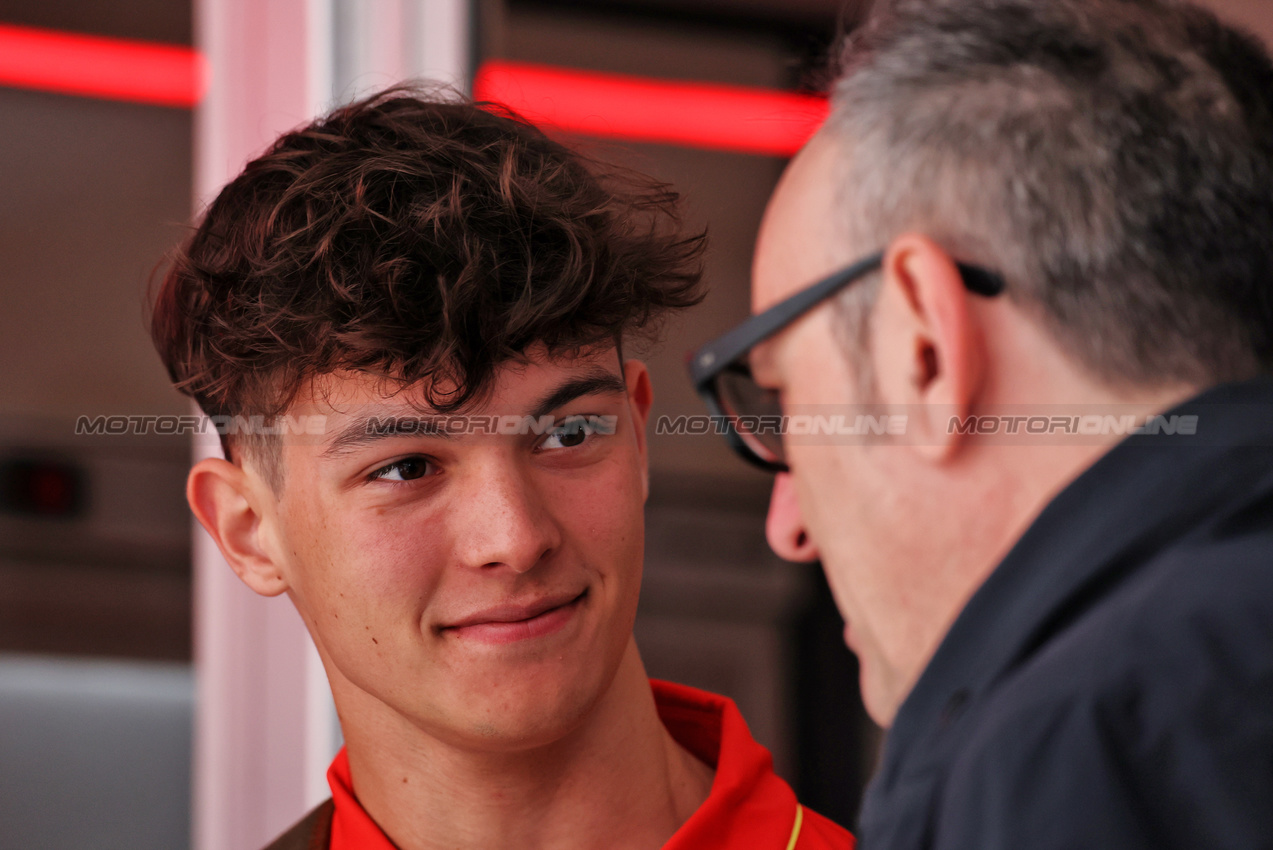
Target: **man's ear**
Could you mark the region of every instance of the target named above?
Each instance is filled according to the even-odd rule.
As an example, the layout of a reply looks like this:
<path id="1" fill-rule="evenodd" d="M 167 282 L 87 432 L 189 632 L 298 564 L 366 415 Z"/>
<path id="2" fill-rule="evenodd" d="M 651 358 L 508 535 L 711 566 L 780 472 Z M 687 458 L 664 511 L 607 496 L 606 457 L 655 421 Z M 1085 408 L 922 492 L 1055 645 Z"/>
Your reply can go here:
<path id="1" fill-rule="evenodd" d="M 187 481 L 187 499 L 195 516 L 216 543 L 226 560 L 239 576 L 252 590 L 264 596 L 276 596 L 288 588 L 275 554 L 265 543 L 267 538 L 262 533 L 262 524 L 265 519 L 263 500 L 268 497 L 262 492 L 263 483 L 251 480 L 241 467 L 219 458 L 209 458 L 201 461 L 192 468 Z"/>
<path id="2" fill-rule="evenodd" d="M 648 498 L 649 487 L 647 425 L 653 401 L 653 390 L 647 367 L 641 360 L 631 359 L 624 362 L 623 367 L 625 384 L 627 388 L 629 404 L 642 465 L 643 485 L 644 496 Z"/>
<path id="3" fill-rule="evenodd" d="M 959 444 L 958 435 L 950 432 L 951 417 L 967 415 L 985 380 L 986 358 L 980 323 L 970 301 L 974 296 L 966 288 L 955 261 L 939 246 L 924 235 L 908 234 L 895 239 L 886 251 L 883 268 L 884 282 L 879 294 L 872 337 L 872 351 L 879 391 L 885 403 L 908 406 L 908 432 L 925 454 L 940 459 L 950 456 Z"/>

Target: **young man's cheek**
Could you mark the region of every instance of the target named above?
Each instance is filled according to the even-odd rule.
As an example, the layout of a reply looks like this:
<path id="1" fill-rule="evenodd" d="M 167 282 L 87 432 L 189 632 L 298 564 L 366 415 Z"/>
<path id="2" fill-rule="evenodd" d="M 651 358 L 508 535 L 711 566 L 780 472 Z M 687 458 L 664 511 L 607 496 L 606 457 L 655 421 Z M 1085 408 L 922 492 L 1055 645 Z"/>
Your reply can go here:
<path id="1" fill-rule="evenodd" d="M 392 530 L 373 524 L 348 522 L 353 518 L 345 514 L 345 524 L 337 523 L 335 518 L 311 514 L 307 520 L 291 525 L 289 574 L 291 578 L 293 600 L 303 617 L 325 631 L 340 633 L 359 623 L 368 628 L 375 628 L 374 620 L 388 616 L 395 610 L 416 606 L 417 601 L 428 596 L 436 584 L 436 575 L 422 559 L 422 553 L 428 551 L 420 542 L 402 538 Z"/>

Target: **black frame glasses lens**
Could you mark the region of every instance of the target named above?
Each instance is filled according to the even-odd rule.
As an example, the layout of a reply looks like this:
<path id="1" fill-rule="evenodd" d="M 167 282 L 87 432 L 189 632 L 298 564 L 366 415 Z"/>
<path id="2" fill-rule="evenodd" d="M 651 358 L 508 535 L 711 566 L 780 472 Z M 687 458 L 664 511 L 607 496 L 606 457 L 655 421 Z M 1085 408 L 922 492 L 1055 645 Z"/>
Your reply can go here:
<path id="1" fill-rule="evenodd" d="M 782 412 L 778 392 L 761 387 L 756 383 L 748 366 L 741 362 L 733 362 L 719 372 L 715 379 L 715 392 L 723 415 L 727 416 L 730 426 L 749 454 L 769 469 L 786 469 L 786 459 L 781 434 Z"/>

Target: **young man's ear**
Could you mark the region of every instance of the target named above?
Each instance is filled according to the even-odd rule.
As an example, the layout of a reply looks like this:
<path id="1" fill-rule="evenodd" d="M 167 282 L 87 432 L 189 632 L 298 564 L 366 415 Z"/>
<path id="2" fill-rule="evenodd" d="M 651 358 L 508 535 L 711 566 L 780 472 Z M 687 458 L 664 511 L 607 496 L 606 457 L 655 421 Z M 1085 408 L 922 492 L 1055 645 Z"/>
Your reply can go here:
<path id="1" fill-rule="evenodd" d="M 977 297 L 967 290 L 955 262 L 943 249 L 925 235 L 907 234 L 895 239 L 886 252 L 883 270 L 884 280 L 876 307 L 872 352 L 882 402 L 908 406 L 908 432 L 925 454 L 935 458 L 947 458 L 960 443 L 949 426 L 953 417 L 966 416 L 982 388 L 987 364 L 981 328 L 971 300 Z"/>
<path id="2" fill-rule="evenodd" d="M 250 479 L 249 474 L 240 467 L 220 458 L 207 458 L 194 465 L 187 480 L 187 499 L 196 518 L 215 541 L 226 560 L 244 582 L 257 593 L 266 596 L 275 596 L 287 590 L 287 584 L 277 562 L 277 558 L 262 533 L 264 484 Z"/>
<path id="3" fill-rule="evenodd" d="M 653 390 L 647 367 L 642 361 L 631 359 L 623 363 L 624 377 L 636 437 L 641 458 L 643 481 L 643 493 L 648 499 L 649 485 L 648 460 L 648 446 L 646 430 L 653 401 Z"/>

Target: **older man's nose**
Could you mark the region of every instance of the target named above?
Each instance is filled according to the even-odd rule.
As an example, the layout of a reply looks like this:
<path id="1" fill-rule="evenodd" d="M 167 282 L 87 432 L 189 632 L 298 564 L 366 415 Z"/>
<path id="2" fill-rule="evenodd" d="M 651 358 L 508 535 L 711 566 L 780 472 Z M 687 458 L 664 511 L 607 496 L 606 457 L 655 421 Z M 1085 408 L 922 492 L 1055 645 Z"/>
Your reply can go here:
<path id="1" fill-rule="evenodd" d="M 818 550 L 810 538 L 798 505 L 791 473 L 780 473 L 775 478 L 766 524 L 766 533 L 769 544 L 776 554 L 789 561 L 816 561 L 819 556 Z"/>

